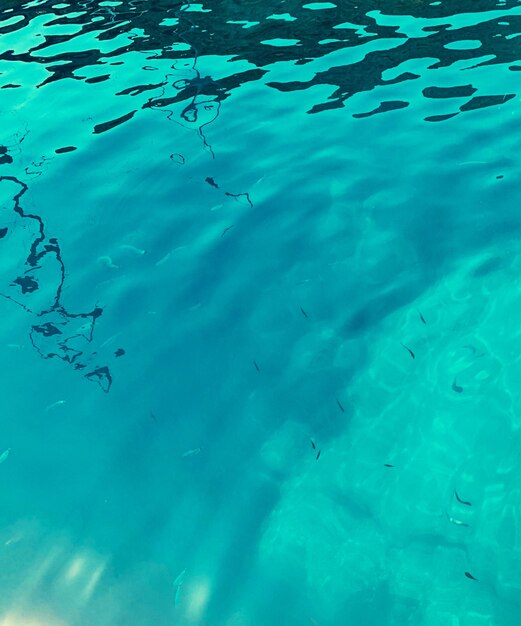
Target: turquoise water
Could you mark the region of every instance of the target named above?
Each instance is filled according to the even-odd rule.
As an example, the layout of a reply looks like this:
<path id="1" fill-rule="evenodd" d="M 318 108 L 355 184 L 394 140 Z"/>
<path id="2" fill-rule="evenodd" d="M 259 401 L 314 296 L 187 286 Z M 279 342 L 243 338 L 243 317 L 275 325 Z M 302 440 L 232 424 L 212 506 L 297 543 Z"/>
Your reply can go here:
<path id="1" fill-rule="evenodd" d="M 521 622 L 521 318 L 520 110 L 521 4 L 512 0 L 445 2 L 304 2 L 127 0 L 62 2 L 4 0 L 0 12 L 0 316 L 1 387 L 0 474 L 0 626 L 518 626 Z"/>

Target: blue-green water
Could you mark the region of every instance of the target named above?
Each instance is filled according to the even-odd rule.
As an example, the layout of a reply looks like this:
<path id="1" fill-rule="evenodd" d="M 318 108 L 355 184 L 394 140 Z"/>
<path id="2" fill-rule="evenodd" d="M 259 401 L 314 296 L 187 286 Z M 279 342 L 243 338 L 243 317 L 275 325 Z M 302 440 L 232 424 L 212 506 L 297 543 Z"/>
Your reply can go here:
<path id="1" fill-rule="evenodd" d="M 0 626 L 519 626 L 521 622 L 521 230 L 520 145 L 521 4 L 515 1 L 395 2 L 204 1 L 137 0 L 56 2 L 4 0 L 0 9 L 0 352 L 2 359 L 0 410 Z"/>

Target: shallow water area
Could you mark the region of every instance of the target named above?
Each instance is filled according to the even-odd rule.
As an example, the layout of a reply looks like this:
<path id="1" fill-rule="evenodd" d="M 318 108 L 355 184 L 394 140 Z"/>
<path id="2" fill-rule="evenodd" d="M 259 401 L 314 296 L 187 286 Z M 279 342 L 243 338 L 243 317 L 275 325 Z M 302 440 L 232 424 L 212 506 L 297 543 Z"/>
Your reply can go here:
<path id="1" fill-rule="evenodd" d="M 521 618 L 521 403 L 517 386 L 521 375 L 520 216 L 519 2 L 318 2 L 176 2 L 140 0 L 5 1 L 0 9 L 0 352 L 3 356 L 0 438 L 0 626 L 247 626 L 360 624 L 364 626 L 518 626 Z"/>

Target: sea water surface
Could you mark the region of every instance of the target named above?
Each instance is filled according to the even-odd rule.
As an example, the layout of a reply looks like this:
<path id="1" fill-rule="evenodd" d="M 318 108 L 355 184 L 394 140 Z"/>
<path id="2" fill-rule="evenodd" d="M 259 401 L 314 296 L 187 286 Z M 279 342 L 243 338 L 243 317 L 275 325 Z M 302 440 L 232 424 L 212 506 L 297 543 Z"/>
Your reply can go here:
<path id="1" fill-rule="evenodd" d="M 521 620 L 521 3 L 516 0 L 418 1 L 176 0 L 3 0 L 0 9 L 0 344 L 0 626 L 519 626 Z"/>

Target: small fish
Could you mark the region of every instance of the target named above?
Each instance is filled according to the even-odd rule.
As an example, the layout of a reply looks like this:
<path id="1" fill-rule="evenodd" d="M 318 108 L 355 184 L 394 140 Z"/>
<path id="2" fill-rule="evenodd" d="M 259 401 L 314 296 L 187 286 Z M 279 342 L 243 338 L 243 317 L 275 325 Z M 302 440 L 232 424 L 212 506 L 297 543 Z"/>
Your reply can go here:
<path id="1" fill-rule="evenodd" d="M 181 589 L 182 585 L 178 585 L 176 589 L 175 597 L 174 601 L 174 605 L 176 608 L 178 607 L 180 603 L 181 593 Z"/>
<path id="2" fill-rule="evenodd" d="M 253 359 L 253 363 L 255 367 L 255 369 L 259 372 L 260 372 L 260 368 L 256 361 L 254 360 Z"/>
<path id="3" fill-rule="evenodd" d="M 172 253 L 170 252 L 169 252 L 163 256 L 160 260 L 155 263 L 155 267 L 163 265 L 170 257 Z"/>
<path id="4" fill-rule="evenodd" d="M 308 315 L 305 310 L 301 307 L 300 306 L 300 310 L 304 317 L 307 318 L 308 318 Z"/>
<path id="5" fill-rule="evenodd" d="M 173 582 L 174 586 L 178 586 L 182 584 L 184 582 L 184 578 L 186 573 L 186 569 L 183 569 Z"/>
<path id="6" fill-rule="evenodd" d="M 121 333 L 119 332 L 111 336 L 107 339 L 100 345 L 98 349 L 100 350 L 114 341 L 114 339 L 120 335 Z"/>
<path id="7" fill-rule="evenodd" d="M 19 534 L 17 535 L 15 535 L 6 541 L 4 545 L 7 546 L 15 544 L 19 542 L 23 537 L 23 535 Z"/>
<path id="8" fill-rule="evenodd" d="M 414 358 L 415 360 L 415 355 L 413 351 L 402 343 L 401 344 L 409 353 L 413 360 Z"/>
<path id="9" fill-rule="evenodd" d="M 221 237 L 222 237 L 230 230 L 235 226 L 233 225 L 231 225 L 227 227 L 222 231 Z"/>
<path id="10" fill-rule="evenodd" d="M 116 357 L 119 357 L 124 355 L 125 354 L 125 350 L 121 348 L 118 348 L 114 353 Z"/>
<path id="11" fill-rule="evenodd" d="M 316 456 L 316 461 L 318 461 L 320 457 L 321 453 L 321 450 L 319 450 Z"/>
<path id="12" fill-rule="evenodd" d="M 455 377 L 452 384 L 452 387 L 451 387 L 453 391 L 459 394 L 463 392 L 463 387 L 457 385 Z"/>
<path id="13" fill-rule="evenodd" d="M 184 569 L 176 578 L 174 582 L 174 587 L 176 587 L 176 590 L 174 604 L 175 607 L 178 607 L 180 603 L 181 589 L 184 579 L 186 573 L 186 569 Z"/>
<path id="14" fill-rule="evenodd" d="M 390 468 L 394 468 L 395 466 L 391 464 L 386 463 L 385 462 L 384 467 Z"/>
<path id="15" fill-rule="evenodd" d="M 64 400 L 59 400 L 51 404 L 45 408 L 45 412 L 47 412 L 52 409 L 58 406 L 60 406 L 66 403 L 66 401 Z"/>
<path id="16" fill-rule="evenodd" d="M 462 500 L 458 494 L 456 490 L 455 489 L 454 494 L 455 496 L 459 503 L 460 503 L 467 506 L 472 506 L 471 502 Z"/>
<path id="17" fill-rule="evenodd" d="M 336 400 L 337 404 L 340 409 L 342 413 L 345 413 L 345 410 L 343 406 L 339 400 L 337 398 Z"/>
<path id="18" fill-rule="evenodd" d="M 152 420 L 156 423 L 157 423 L 157 420 L 155 414 L 151 411 L 149 411 L 149 415 Z"/>
<path id="19" fill-rule="evenodd" d="M 478 579 L 473 576 L 473 575 L 468 572 L 464 572 L 465 576 L 470 579 L 476 581 L 478 581 Z"/>
<path id="20" fill-rule="evenodd" d="M 213 178 L 209 177 L 208 176 L 205 180 L 209 185 L 215 188 L 219 188 L 218 184 L 217 184 Z"/>
<path id="21" fill-rule="evenodd" d="M 126 244 L 124 244 L 119 246 L 121 250 L 124 250 L 132 253 L 136 255 L 141 256 L 145 254 L 146 250 L 138 248 L 132 245 Z"/>
<path id="22" fill-rule="evenodd" d="M 454 518 L 450 516 L 446 513 L 446 514 L 448 521 L 458 526 L 465 527 L 469 527 L 469 524 L 462 521 Z"/>
<path id="23" fill-rule="evenodd" d="M 181 458 L 185 458 L 199 454 L 202 450 L 200 447 L 198 448 L 189 450 L 183 453 Z"/>
<path id="24" fill-rule="evenodd" d="M 316 446 L 315 442 L 311 439 L 310 441 L 313 449 L 316 450 Z"/>
<path id="25" fill-rule="evenodd" d="M 10 454 L 11 448 L 7 448 L 0 456 L 0 464 L 7 460 Z"/>
<path id="26" fill-rule="evenodd" d="M 427 323 L 422 314 L 420 311 L 418 311 L 419 315 L 420 318 L 424 325 L 425 324 Z"/>

